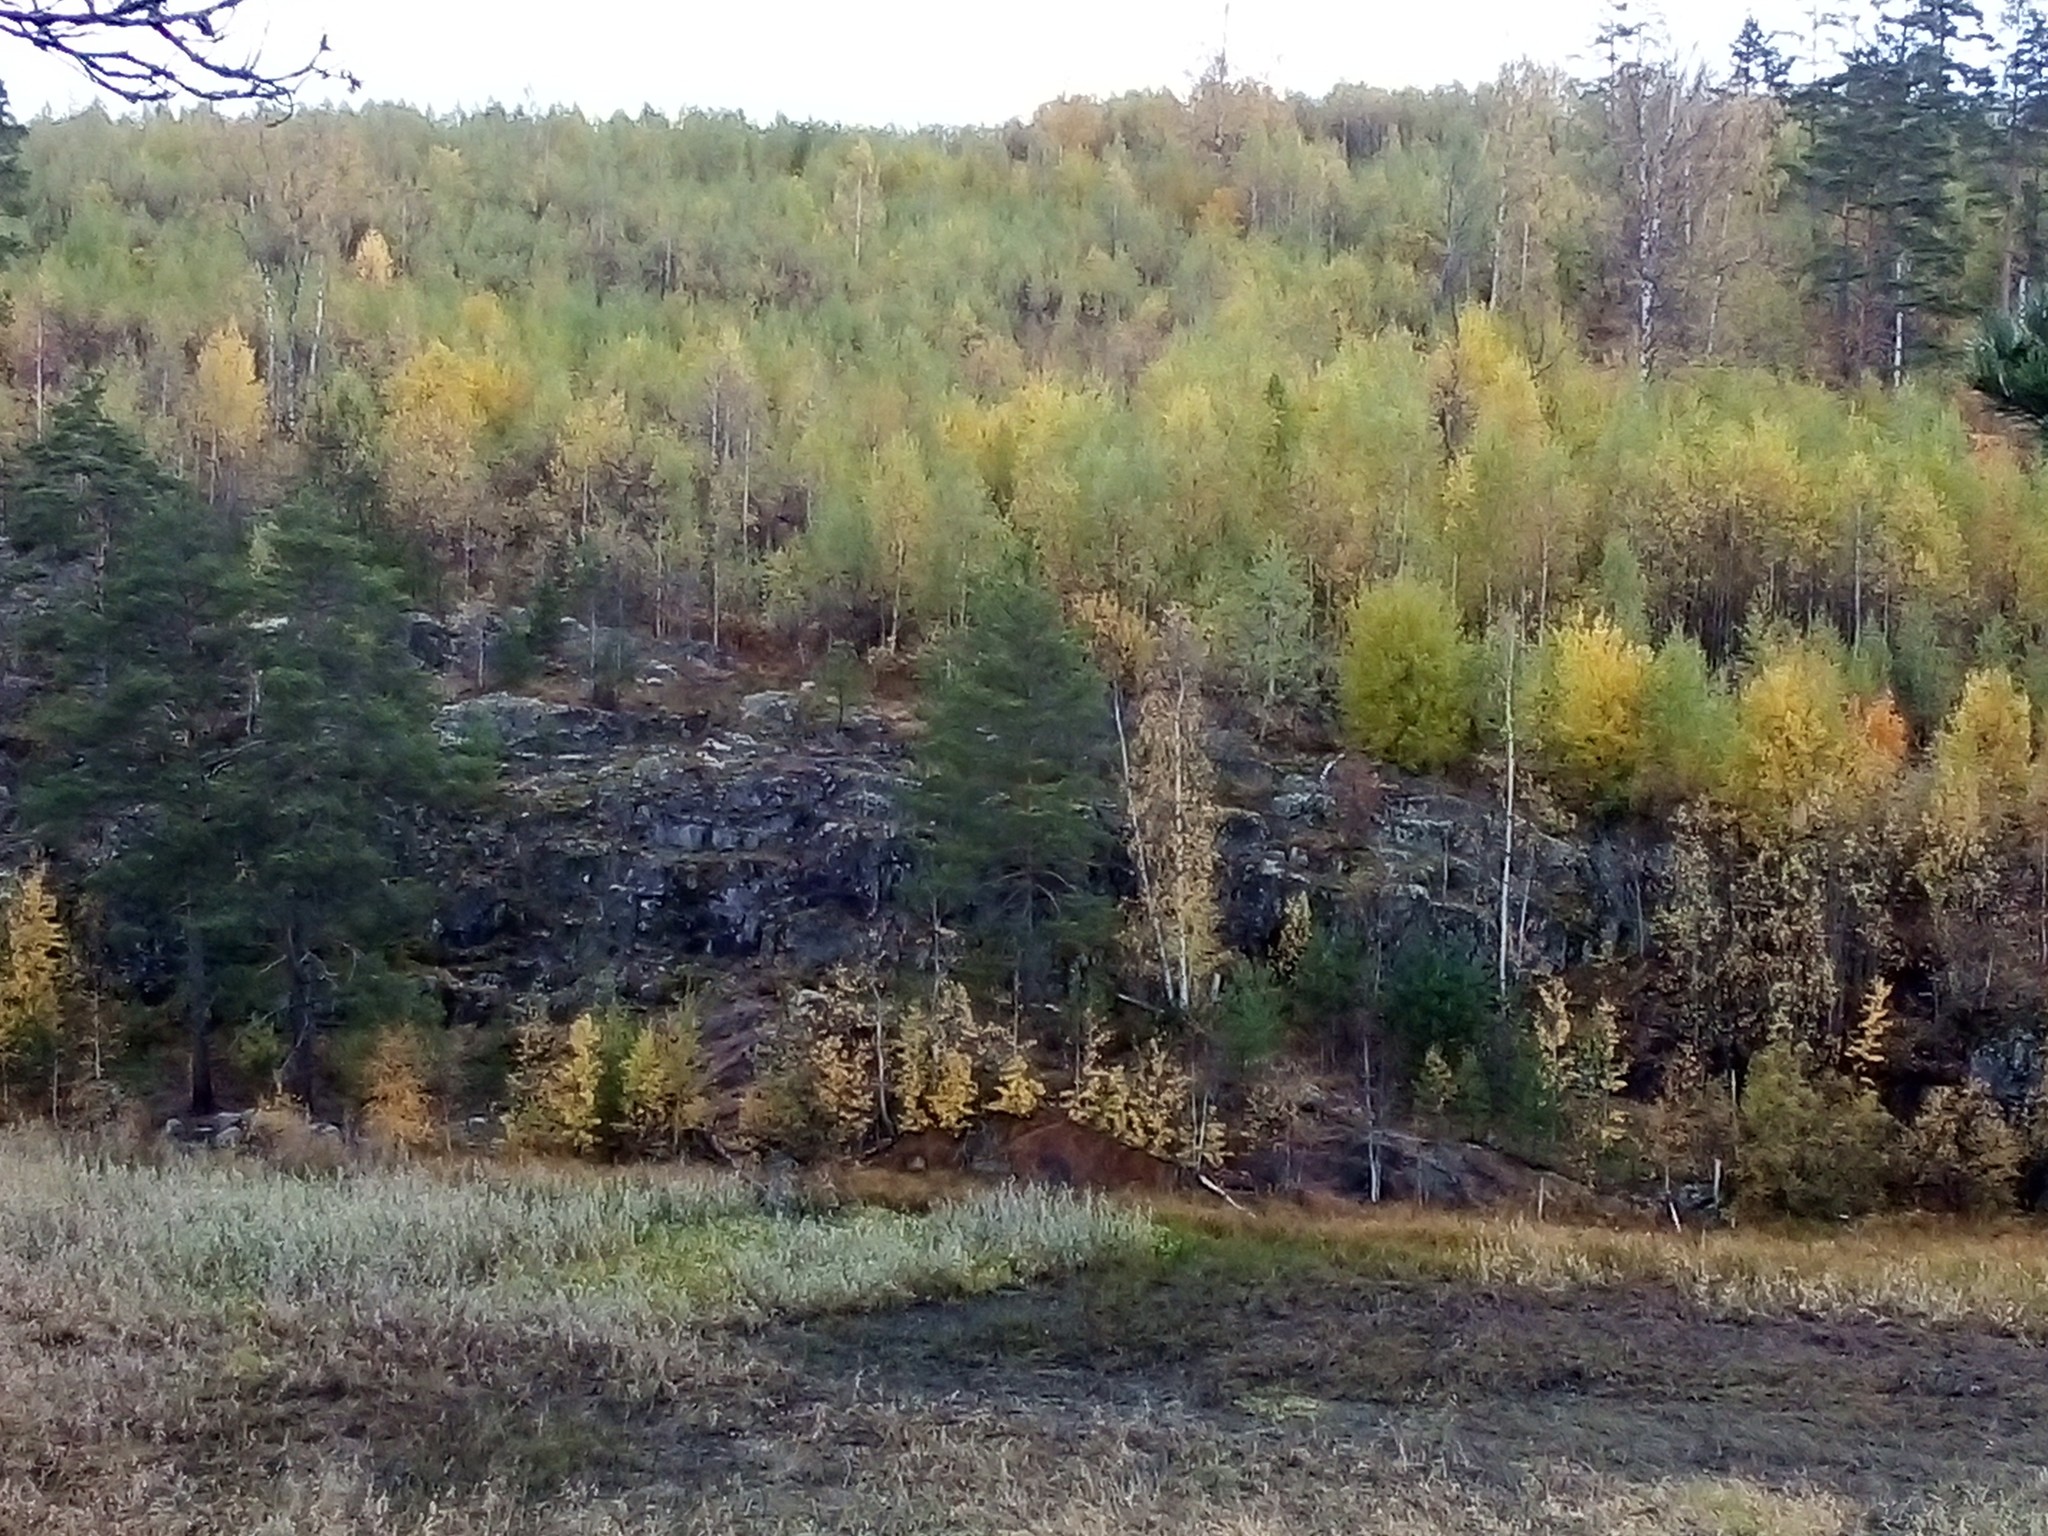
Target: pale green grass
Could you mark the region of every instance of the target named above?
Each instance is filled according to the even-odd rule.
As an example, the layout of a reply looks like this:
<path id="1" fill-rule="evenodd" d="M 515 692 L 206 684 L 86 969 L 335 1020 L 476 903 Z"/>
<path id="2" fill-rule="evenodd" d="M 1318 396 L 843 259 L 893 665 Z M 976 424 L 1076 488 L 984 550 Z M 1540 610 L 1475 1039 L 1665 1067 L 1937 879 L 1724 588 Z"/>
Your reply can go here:
<path id="1" fill-rule="evenodd" d="M 1144 1216 L 1099 1200 L 1043 1191 L 993 1190 L 915 1217 L 867 1210 L 771 1210 L 756 1187 L 734 1174 L 621 1172 L 515 1167 L 447 1172 L 421 1167 L 359 1167 L 307 1177 L 282 1173 L 252 1159 L 198 1155 L 155 1166 L 80 1156 L 34 1135 L 0 1138 L 0 1273 L 48 1295 L 97 1295 L 111 1308 L 157 1312 L 252 1304 L 274 1309 L 423 1309 L 480 1316 L 564 1307 L 691 1318 L 843 1308 L 931 1294 L 966 1294 L 1062 1271 L 1150 1241 Z"/>

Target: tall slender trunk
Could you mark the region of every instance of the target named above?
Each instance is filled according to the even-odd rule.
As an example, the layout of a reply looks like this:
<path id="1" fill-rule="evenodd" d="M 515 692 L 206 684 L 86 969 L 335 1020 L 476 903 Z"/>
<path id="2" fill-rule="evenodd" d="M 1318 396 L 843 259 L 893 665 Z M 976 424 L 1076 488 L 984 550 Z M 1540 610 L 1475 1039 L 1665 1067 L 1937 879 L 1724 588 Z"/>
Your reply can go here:
<path id="1" fill-rule="evenodd" d="M 211 1044 L 211 1000 L 208 989 L 204 943 L 188 912 L 184 925 L 184 972 L 180 1003 L 185 1016 L 190 1049 L 189 1112 L 196 1116 L 212 1115 L 217 1108 L 212 1069 Z"/>
<path id="2" fill-rule="evenodd" d="M 46 387 L 45 356 L 45 307 L 39 294 L 36 321 L 36 349 L 34 379 L 35 436 L 40 441 L 44 434 Z"/>
<path id="3" fill-rule="evenodd" d="M 324 258 L 320 264 L 319 282 L 316 291 L 314 324 L 306 375 L 306 388 L 309 393 L 317 389 L 324 330 L 326 282 Z"/>
<path id="4" fill-rule="evenodd" d="M 1896 391 L 1901 387 L 1903 380 L 1905 313 L 1905 297 L 1904 286 L 1905 260 L 1903 252 L 1894 256 L 1893 269 L 1894 290 L 1893 305 L 1890 378 L 1892 388 Z"/>
<path id="5" fill-rule="evenodd" d="M 1170 998 L 1172 990 L 1172 972 L 1169 949 L 1141 817 L 1126 723 L 1122 687 L 1111 689 L 1112 710 L 1126 800 L 1126 811 L 1132 830 L 1133 860 L 1138 878 L 1141 904 L 1151 929 L 1163 987 Z"/>
<path id="6" fill-rule="evenodd" d="M 1515 666 L 1519 636 L 1518 620 L 1510 630 L 1504 690 L 1504 714 L 1506 745 L 1506 765 L 1503 803 L 1503 854 L 1498 904 L 1497 989 L 1504 997 L 1508 989 L 1510 948 L 1509 920 L 1514 850 L 1514 833 L 1516 813 L 1517 739 L 1514 708 Z"/>

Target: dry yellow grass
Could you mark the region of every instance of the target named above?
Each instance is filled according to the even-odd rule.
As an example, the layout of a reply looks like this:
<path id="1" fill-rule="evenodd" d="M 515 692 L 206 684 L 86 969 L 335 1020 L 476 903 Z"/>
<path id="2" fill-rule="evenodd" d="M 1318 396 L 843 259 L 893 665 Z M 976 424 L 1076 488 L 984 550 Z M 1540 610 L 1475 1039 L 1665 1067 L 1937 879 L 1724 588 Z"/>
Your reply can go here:
<path id="1" fill-rule="evenodd" d="M 1455 1282 L 1559 1292 L 1646 1285 L 1661 1287 L 1715 1315 L 1810 1316 L 1877 1314 L 1925 1322 L 1970 1323 L 2048 1338 L 2048 1226 L 2016 1220 L 1968 1225 L 1925 1218 L 1875 1220 L 1835 1230 L 1744 1228 L 1680 1232 L 1650 1227 L 1639 1230 L 1425 1210 L 1404 1204 L 1354 1212 L 1301 1214 L 1284 1207 L 1247 1214 L 1182 1200 L 1159 1209 L 1180 1228 L 1230 1239 L 1301 1244 L 1386 1278 Z"/>

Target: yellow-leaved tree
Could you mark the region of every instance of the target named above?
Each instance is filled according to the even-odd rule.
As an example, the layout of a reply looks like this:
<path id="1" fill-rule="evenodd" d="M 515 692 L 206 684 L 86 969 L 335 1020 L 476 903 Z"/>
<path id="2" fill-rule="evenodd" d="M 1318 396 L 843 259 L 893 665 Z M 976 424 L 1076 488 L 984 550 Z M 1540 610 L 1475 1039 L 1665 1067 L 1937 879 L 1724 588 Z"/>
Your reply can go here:
<path id="1" fill-rule="evenodd" d="M 1579 613 L 1552 631 L 1546 640 L 1539 665 L 1539 690 L 1536 735 L 1549 779 L 1568 794 L 1598 808 L 1619 805 L 1635 795 L 1645 775 L 1648 738 L 1645 707 L 1651 680 L 1652 656 L 1648 647 L 1628 636 L 1613 620 L 1603 615 Z"/>
<path id="2" fill-rule="evenodd" d="M 1855 1079 L 1867 1087 L 1875 1088 L 1880 1085 L 1888 1063 L 1895 1026 L 1891 1003 L 1892 988 L 1889 980 L 1881 976 L 1873 979 L 1860 1012 L 1844 1042 L 1844 1066 Z"/>
<path id="3" fill-rule="evenodd" d="M 907 1008 L 898 1020 L 890 1064 L 889 1096 L 897 1129 L 908 1132 L 936 1129 L 953 1134 L 966 1130 L 981 1106 L 976 1074 L 977 1063 L 994 1054 L 995 1036 L 976 1016 L 965 988 L 950 979 L 940 982 L 929 1007 Z"/>
<path id="4" fill-rule="evenodd" d="M 8 1070 L 23 1053 L 39 1044 L 48 1049 L 52 1064 L 51 1089 L 53 1114 L 59 1099 L 65 1005 L 71 971 L 71 950 L 46 866 L 36 862 L 25 871 L 0 910 L 0 1100 L 9 1091 Z"/>
<path id="5" fill-rule="evenodd" d="M 363 1122 L 365 1131 L 373 1142 L 396 1150 L 417 1151 L 431 1144 L 440 1131 L 440 1113 L 428 1083 L 426 1050 L 416 1030 L 400 1026 L 380 1029 L 367 1062 Z"/>
<path id="6" fill-rule="evenodd" d="M 395 262 L 388 242 L 382 231 L 372 226 L 359 239 L 350 265 L 357 279 L 373 287 L 389 286 L 395 275 Z"/>
<path id="7" fill-rule="evenodd" d="M 190 411 L 192 429 L 208 467 L 208 495 L 216 500 L 220 494 L 223 466 L 237 466 L 262 440 L 268 409 L 264 387 L 256 375 L 254 351 L 238 325 L 230 320 L 208 335 L 200 347 L 191 386 Z"/>
<path id="8" fill-rule="evenodd" d="M 463 593 L 472 591 L 486 539 L 495 527 L 486 515 L 480 447 L 484 429 L 506 419 L 519 402 L 520 381 L 489 352 L 459 353 L 438 340 L 411 357 L 393 374 L 386 386 L 386 465 L 393 501 L 414 526 L 436 540 L 463 572 Z M 472 329 L 491 334 L 485 321 L 499 313 L 494 303 Z"/>
<path id="9" fill-rule="evenodd" d="M 2026 808 L 2032 770 L 2032 709 L 2025 693 L 2003 668 L 1982 668 L 1969 673 L 1958 700 L 1933 740 L 1928 792 L 1912 871 L 1927 897 L 1943 952 L 1956 964 L 1968 953 L 1971 971 L 1989 988 L 1997 952 L 1972 943 L 1997 900 L 2001 885 L 2002 853 L 2010 844 L 2016 824 Z"/>
<path id="10" fill-rule="evenodd" d="M 1020 1041 L 1000 1064 L 996 1088 L 986 1105 L 991 1112 L 1021 1119 L 1029 1119 L 1042 1107 L 1048 1096 L 1047 1086 L 1033 1064 L 1029 1053 Z"/>
<path id="11" fill-rule="evenodd" d="M 1170 609 L 1163 624 L 1155 662 L 1140 702 L 1138 728 L 1125 760 L 1130 845 L 1138 878 L 1138 918 L 1143 933 L 1137 947 L 1147 954 L 1167 1005 L 1183 1016 L 1208 1003 L 1222 955 L 1217 840 L 1222 818 L 1214 789 L 1214 767 L 1208 755 L 1200 639 L 1185 612 Z"/>
<path id="12" fill-rule="evenodd" d="M 557 1036 L 544 1018 L 535 1018 L 522 1025 L 516 1042 L 511 1111 L 506 1117 L 507 1137 L 515 1147 L 589 1157 L 600 1149 L 613 1116 L 610 1091 L 617 1087 L 607 1052 L 604 1026 L 596 1014 L 586 1010 L 575 1018 L 565 1036 Z"/>
<path id="13" fill-rule="evenodd" d="M 1989 835 L 2022 807 L 2027 791 L 2032 758 L 2031 705 L 2018 683 L 2003 668 L 1982 668 L 1969 673 L 1955 707 L 1935 737 L 1932 754 L 1934 778 L 1929 807 L 1930 830 L 1965 842 Z"/>
<path id="14" fill-rule="evenodd" d="M 558 475 L 576 495 L 577 514 L 572 534 L 579 541 L 588 533 L 596 504 L 598 486 L 620 466 L 632 444 L 632 432 L 624 396 L 618 390 L 576 400 L 566 412 L 557 440 L 556 459 Z"/>
<path id="15" fill-rule="evenodd" d="M 709 1125 L 711 1111 L 697 1010 L 688 1001 L 663 1018 L 643 1021 L 635 1030 L 619 1069 L 619 1130 L 624 1140 L 641 1153 L 675 1153 L 685 1135 Z"/>
<path id="16" fill-rule="evenodd" d="M 1838 666 L 1828 654 L 1813 645 L 1794 645 L 1769 656 L 1744 686 L 1737 699 L 1737 729 L 1727 773 L 1726 794 L 1749 831 L 1804 830 L 1832 815 L 1858 781 L 1864 744 L 1861 731 L 1852 729 L 1851 707 Z"/>
<path id="17" fill-rule="evenodd" d="M 1154 1037 L 1130 1059 L 1111 1062 L 1105 1058 L 1106 1038 L 1093 1018 L 1085 1021 L 1072 1083 L 1059 1102 L 1069 1118 L 1160 1158 L 1199 1168 L 1220 1162 L 1226 1140 L 1223 1124 L 1209 1113 L 1206 1097 L 1197 1097 L 1192 1074 Z"/>

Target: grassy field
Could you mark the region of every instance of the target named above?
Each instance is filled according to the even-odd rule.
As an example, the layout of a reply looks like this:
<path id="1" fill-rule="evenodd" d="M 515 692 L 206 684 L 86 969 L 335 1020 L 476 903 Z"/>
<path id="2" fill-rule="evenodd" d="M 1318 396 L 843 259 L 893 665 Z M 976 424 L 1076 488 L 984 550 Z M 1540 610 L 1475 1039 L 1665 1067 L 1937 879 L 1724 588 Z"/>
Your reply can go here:
<path id="1" fill-rule="evenodd" d="M 124 1165 L 19 1135 L 0 1139 L 0 1532 L 439 1536 L 503 1533 L 808 1532 L 1568 1532 L 1812 1536 L 1868 1530 L 1971 1536 L 2048 1531 L 2048 1233 L 1897 1225 L 1820 1236 L 1601 1232 L 1415 1213 L 1240 1216 L 1194 1206 L 1145 1213 L 1061 1196 L 995 1191 L 908 1213 L 770 1193 L 731 1176 L 387 1169 L 295 1177 L 247 1160 Z"/>

